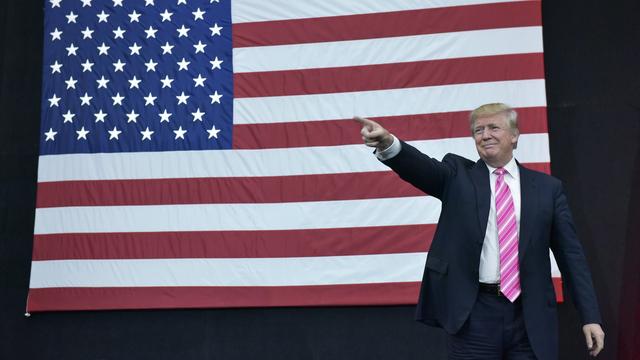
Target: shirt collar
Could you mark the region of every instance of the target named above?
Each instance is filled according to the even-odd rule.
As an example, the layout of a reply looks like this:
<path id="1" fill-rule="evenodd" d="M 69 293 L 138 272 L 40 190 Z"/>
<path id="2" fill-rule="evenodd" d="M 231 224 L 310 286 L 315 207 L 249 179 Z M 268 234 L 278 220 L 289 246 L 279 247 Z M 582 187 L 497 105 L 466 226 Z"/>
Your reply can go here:
<path id="1" fill-rule="evenodd" d="M 515 179 L 518 180 L 519 178 L 519 171 L 517 163 L 514 157 L 512 157 L 512 159 L 503 167 L 507 172 L 510 175 Z M 485 163 L 488 169 L 490 174 L 493 174 L 494 172 L 497 168 L 491 166 Z"/>

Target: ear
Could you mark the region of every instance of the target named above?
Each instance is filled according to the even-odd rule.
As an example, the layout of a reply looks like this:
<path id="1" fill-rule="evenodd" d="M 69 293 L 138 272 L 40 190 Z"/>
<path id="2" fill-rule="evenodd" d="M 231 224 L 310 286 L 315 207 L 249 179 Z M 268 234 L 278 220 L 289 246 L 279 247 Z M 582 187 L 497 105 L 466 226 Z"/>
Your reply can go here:
<path id="1" fill-rule="evenodd" d="M 513 136 L 511 140 L 512 146 L 513 144 L 513 149 L 516 149 L 517 147 L 518 142 L 520 134 L 518 129 L 514 129 L 516 130 L 513 130 Z"/>

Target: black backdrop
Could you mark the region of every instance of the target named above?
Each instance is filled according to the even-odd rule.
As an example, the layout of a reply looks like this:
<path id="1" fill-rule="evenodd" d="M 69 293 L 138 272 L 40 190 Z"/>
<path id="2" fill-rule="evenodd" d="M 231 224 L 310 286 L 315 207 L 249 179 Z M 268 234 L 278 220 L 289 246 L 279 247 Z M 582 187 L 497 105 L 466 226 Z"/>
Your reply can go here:
<path id="1" fill-rule="evenodd" d="M 0 179 L 0 359 L 394 359 L 443 359 L 445 347 L 443 333 L 413 322 L 413 307 L 292 308 L 125 311 L 46 313 L 24 318 L 32 244 L 39 129 L 43 6 L 40 0 L 5 0 L 0 3 Z M 640 146 L 640 14 L 640 1 L 547 1 L 543 3 L 544 35 L 552 172 L 565 182 L 578 230 L 586 250 L 602 310 L 607 337 L 602 359 L 640 359 Z M 587 357 L 576 313 L 570 301 L 559 306 L 561 359 L 582 359 Z"/>

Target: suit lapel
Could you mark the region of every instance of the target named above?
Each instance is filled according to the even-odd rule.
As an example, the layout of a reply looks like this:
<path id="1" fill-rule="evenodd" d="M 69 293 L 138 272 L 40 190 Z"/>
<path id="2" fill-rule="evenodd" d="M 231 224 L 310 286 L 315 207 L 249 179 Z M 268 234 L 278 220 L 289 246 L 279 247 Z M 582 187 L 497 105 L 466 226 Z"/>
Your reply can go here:
<path id="1" fill-rule="evenodd" d="M 531 224 L 535 224 L 538 205 L 537 187 L 535 183 L 534 178 L 529 170 L 523 167 L 518 164 L 520 173 L 521 199 L 520 234 L 519 239 L 519 259 L 521 263 L 528 245 L 531 240 L 531 236 L 533 229 Z"/>
<path id="2" fill-rule="evenodd" d="M 473 183 L 475 188 L 477 209 L 480 233 L 478 240 L 481 244 L 484 240 L 487 226 L 489 212 L 490 208 L 491 194 L 488 169 L 482 160 L 479 160 L 473 167 L 471 173 Z"/>

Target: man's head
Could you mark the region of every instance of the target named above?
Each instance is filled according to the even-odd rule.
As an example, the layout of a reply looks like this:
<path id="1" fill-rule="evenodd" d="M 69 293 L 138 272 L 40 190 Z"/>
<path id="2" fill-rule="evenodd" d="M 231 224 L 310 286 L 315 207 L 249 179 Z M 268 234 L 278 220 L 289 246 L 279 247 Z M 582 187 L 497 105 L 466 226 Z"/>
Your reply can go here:
<path id="1" fill-rule="evenodd" d="M 516 111 L 507 105 L 500 103 L 492 103 L 480 106 L 471 112 L 470 117 L 470 124 L 472 135 L 475 141 L 477 150 L 480 157 L 488 164 L 494 167 L 501 167 L 510 161 L 513 156 L 513 151 L 517 146 L 519 134 Z"/>

